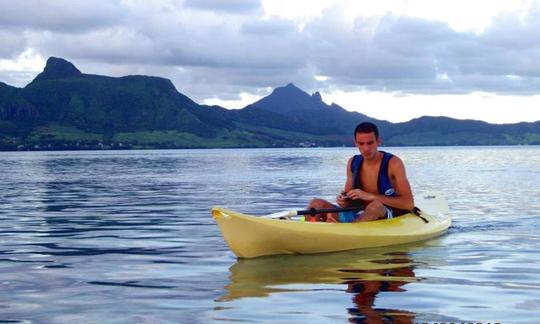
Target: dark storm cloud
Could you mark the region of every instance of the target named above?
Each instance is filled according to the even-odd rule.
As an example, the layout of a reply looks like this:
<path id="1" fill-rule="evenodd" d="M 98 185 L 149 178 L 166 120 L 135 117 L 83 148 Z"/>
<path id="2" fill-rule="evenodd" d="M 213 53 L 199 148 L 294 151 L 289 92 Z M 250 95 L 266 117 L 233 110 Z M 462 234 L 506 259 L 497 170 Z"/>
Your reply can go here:
<path id="1" fill-rule="evenodd" d="M 99 28 L 105 28 L 117 24 L 121 22 L 126 12 L 119 1 L 98 1 L 76 0 L 65 1 L 57 0 L 42 1 L 40 0 L 23 0 L 19 1 L 5 0 L 0 0 L 0 6 L 1 10 L 0 19 L 0 24 L 3 28 L 18 29 L 23 29 L 46 30 L 65 33 L 74 33 Z"/>
<path id="2" fill-rule="evenodd" d="M 183 4 L 185 7 L 190 8 L 201 10 L 212 11 L 220 13 L 226 13 L 241 14 L 259 11 L 263 9 L 262 8 L 259 0 L 185 0 Z"/>
<path id="3" fill-rule="evenodd" d="M 26 47 L 26 39 L 19 34 L 11 31 L 5 30 L 0 30 L 0 38 L 1 42 L 0 51 L 0 58 L 4 57 L 7 58 L 14 56 L 24 51 Z"/>
<path id="4" fill-rule="evenodd" d="M 249 35 L 265 36 L 266 35 L 275 37 L 288 34 L 298 32 L 298 27 L 290 21 L 278 19 L 267 19 L 263 20 L 249 21 L 243 24 L 241 29 L 242 33 Z"/>
<path id="5" fill-rule="evenodd" d="M 218 30 L 215 30 L 211 33 L 194 36 L 193 42 L 185 43 L 183 39 L 172 40 L 169 44 L 168 64 L 213 68 L 236 68 L 240 70 L 248 68 L 256 68 L 268 70 L 296 69 L 305 65 L 305 61 L 308 54 L 305 49 L 308 44 L 301 36 L 295 33 L 286 35 L 262 37 L 254 34 L 241 34 L 224 26 Z M 295 51 L 298 55 L 292 55 Z"/>
<path id="6" fill-rule="evenodd" d="M 216 97 L 225 100 L 232 100 L 239 99 L 239 93 L 244 92 L 259 93 L 263 95 L 267 95 L 267 88 L 273 88 L 285 85 L 293 80 L 297 84 L 302 84 L 307 89 L 312 87 L 316 84 L 309 73 L 303 69 L 292 70 L 275 70 L 253 69 L 210 69 L 202 67 L 190 69 L 189 82 L 183 82 L 174 78 L 175 84 L 182 84 L 180 90 L 194 98 L 204 99 Z"/>
<path id="7" fill-rule="evenodd" d="M 53 56 L 60 56 L 69 60 L 80 59 L 105 63 L 115 63 L 119 64 L 130 63 L 135 65 L 154 61 L 157 57 L 158 50 L 155 46 L 154 40 L 142 33 L 122 27 L 105 29 L 79 34 L 56 34 L 53 43 L 46 37 L 39 33 L 32 34 L 32 39 L 31 43 L 46 57 Z"/>
<path id="8" fill-rule="evenodd" d="M 157 10 L 150 5 L 146 8 L 130 9 L 133 15 L 125 25 L 93 30 L 84 33 L 74 34 L 56 33 L 53 41 L 39 33 L 32 34 L 33 44 L 46 56 L 54 55 L 74 59 L 79 58 L 89 61 L 93 59 L 110 63 L 154 64 L 159 65 L 176 66 L 184 68 L 201 67 L 220 69 L 231 69 L 291 70 L 304 67 L 308 54 L 307 50 L 309 45 L 291 22 L 277 19 L 256 19 L 213 17 L 200 13 L 181 10 L 175 11 L 170 7 L 166 10 Z"/>
<path id="9" fill-rule="evenodd" d="M 327 88 L 346 90 L 366 89 L 410 93 L 466 93 L 481 91 L 511 94 L 531 94 L 540 92 L 540 12 L 532 7 L 526 16 L 499 15 L 488 28 L 478 33 L 456 31 L 444 23 L 417 18 L 388 15 L 380 17 L 359 17 L 353 21 L 345 21 L 338 11 L 328 10 L 301 27 L 288 20 L 265 16 L 259 1 L 202 0 L 148 2 L 135 0 L 115 1 L 12 1 L 0 0 L 2 11 L 0 18 L 2 45 L 0 55 L 4 58 L 12 58 L 30 48 L 44 57 L 59 56 L 78 63 L 82 72 L 115 75 L 150 74 L 171 78 L 179 90 L 199 101 L 209 97 L 234 98 L 240 92 L 251 92 L 292 82 L 309 91 Z M 0 81 L 18 79 L 12 74 L 0 71 Z M 315 81 L 315 74 L 329 77 L 327 82 Z"/>
<path id="10" fill-rule="evenodd" d="M 534 31 L 540 30 L 540 20 L 537 12 L 532 12 L 525 19 L 509 18 L 498 18 L 490 28 L 481 33 L 457 32 L 444 23 L 427 21 L 419 18 L 397 17 L 388 14 L 377 21 L 370 19 L 358 19 L 353 28 L 346 30 L 337 37 L 331 37 L 332 29 L 327 28 L 338 22 L 329 17 L 325 17 L 306 26 L 305 31 L 310 33 L 315 39 L 326 40 L 317 44 L 310 59 L 319 70 L 320 74 L 331 77 L 333 81 L 345 87 L 387 91 L 400 91 L 412 93 L 466 93 L 477 91 L 526 94 L 538 92 L 538 81 L 536 77 L 540 76 L 540 65 L 534 63 L 540 59 L 540 34 Z M 511 34 L 520 35 L 512 39 Z"/>
<path id="11" fill-rule="evenodd" d="M 437 78 L 437 63 L 439 59 L 439 47 L 448 37 L 453 38 L 455 34 L 446 25 L 438 24 L 431 24 L 422 20 L 409 18 L 398 18 L 391 16 L 386 16 L 379 20 L 367 19 L 357 19 L 353 27 L 348 29 L 342 29 L 342 33 L 337 37 L 333 36 L 335 31 L 328 27 L 338 23 L 333 16 L 328 20 L 324 18 L 305 27 L 305 31 L 311 34 L 314 39 L 320 39 L 325 41 L 316 44 L 311 59 L 319 70 L 320 74 L 331 77 L 336 82 L 370 88 L 377 88 L 384 91 L 390 87 L 401 85 L 403 81 L 422 80 L 426 83 L 431 82 Z"/>

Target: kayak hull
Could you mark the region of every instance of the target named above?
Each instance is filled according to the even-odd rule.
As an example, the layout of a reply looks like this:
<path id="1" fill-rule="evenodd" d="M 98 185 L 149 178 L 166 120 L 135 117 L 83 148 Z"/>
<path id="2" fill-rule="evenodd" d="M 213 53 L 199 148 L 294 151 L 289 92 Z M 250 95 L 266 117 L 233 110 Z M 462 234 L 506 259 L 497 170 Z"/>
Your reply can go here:
<path id="1" fill-rule="evenodd" d="M 428 222 L 427 223 L 419 217 L 411 213 L 395 218 L 368 222 L 346 223 L 298 222 L 300 221 L 264 218 L 243 214 L 215 206 L 212 210 L 213 217 L 219 226 L 226 242 L 237 257 L 242 258 L 250 258 L 268 255 L 287 254 L 310 254 L 394 245 L 426 240 L 443 234 L 451 224 L 450 218 L 441 214 L 437 215 L 421 214 Z"/>

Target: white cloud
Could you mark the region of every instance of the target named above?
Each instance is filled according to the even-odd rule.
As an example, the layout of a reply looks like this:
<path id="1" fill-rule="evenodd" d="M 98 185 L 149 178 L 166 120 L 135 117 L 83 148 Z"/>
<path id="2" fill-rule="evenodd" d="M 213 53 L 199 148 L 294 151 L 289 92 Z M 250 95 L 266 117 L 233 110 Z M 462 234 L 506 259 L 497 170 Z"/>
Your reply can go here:
<path id="1" fill-rule="evenodd" d="M 40 72 L 45 64 L 45 60 L 41 56 L 32 49 L 29 49 L 24 52 L 20 54 L 17 58 L 13 59 L 0 59 L 0 70 L 6 70 L 18 72 Z"/>
<path id="2" fill-rule="evenodd" d="M 0 74 L 4 78 L 0 80 L 14 86 L 22 87 L 26 84 L 28 79 L 36 76 L 42 70 L 45 63 L 45 59 L 33 49 L 28 49 L 13 59 L 0 59 Z"/>
<path id="3" fill-rule="evenodd" d="M 230 109 L 239 109 L 243 108 L 252 103 L 260 99 L 261 96 L 243 92 L 239 94 L 239 99 L 225 100 L 217 98 L 210 98 L 203 101 L 203 104 L 208 105 L 218 105 L 223 107 L 227 107 Z"/>
<path id="4" fill-rule="evenodd" d="M 462 95 L 400 95 L 395 93 L 367 91 L 346 92 L 340 91 L 322 92 L 323 100 L 329 104 L 333 102 L 351 111 L 358 111 L 372 117 L 393 122 L 404 122 L 420 116 L 449 116 L 460 119 L 473 119 L 482 120 L 493 123 L 511 123 L 525 121 L 531 122 L 540 120 L 540 111 L 537 106 L 540 101 L 540 95 L 528 96 L 508 96 L 476 92 L 466 96 Z"/>

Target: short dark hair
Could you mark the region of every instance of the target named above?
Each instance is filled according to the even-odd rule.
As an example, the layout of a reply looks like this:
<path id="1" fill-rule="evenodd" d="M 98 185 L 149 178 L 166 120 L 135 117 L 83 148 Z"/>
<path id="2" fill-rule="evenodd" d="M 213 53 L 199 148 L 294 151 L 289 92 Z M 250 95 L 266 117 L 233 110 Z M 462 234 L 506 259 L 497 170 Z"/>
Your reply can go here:
<path id="1" fill-rule="evenodd" d="M 356 137 L 356 134 L 359 133 L 374 133 L 376 138 L 378 139 L 379 137 L 379 132 L 377 127 L 375 124 L 368 122 L 362 122 L 356 126 L 354 133 L 354 137 Z"/>

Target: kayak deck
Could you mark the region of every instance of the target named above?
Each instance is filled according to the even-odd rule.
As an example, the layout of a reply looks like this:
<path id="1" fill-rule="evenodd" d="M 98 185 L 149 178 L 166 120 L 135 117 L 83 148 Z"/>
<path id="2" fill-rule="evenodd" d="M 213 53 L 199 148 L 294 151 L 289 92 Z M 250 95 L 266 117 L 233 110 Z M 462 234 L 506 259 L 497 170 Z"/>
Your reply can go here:
<path id="1" fill-rule="evenodd" d="M 385 246 L 420 241 L 441 235 L 447 230 L 451 223 L 450 217 L 440 215 L 421 214 L 428 222 L 427 223 L 419 217 L 411 213 L 395 218 L 368 222 L 346 223 L 339 223 L 305 222 L 258 217 L 244 214 L 218 207 L 213 207 L 212 212 L 213 218 L 216 220 L 227 243 L 236 256 L 240 258 L 252 258 L 266 255 L 285 254 L 309 254 Z"/>

